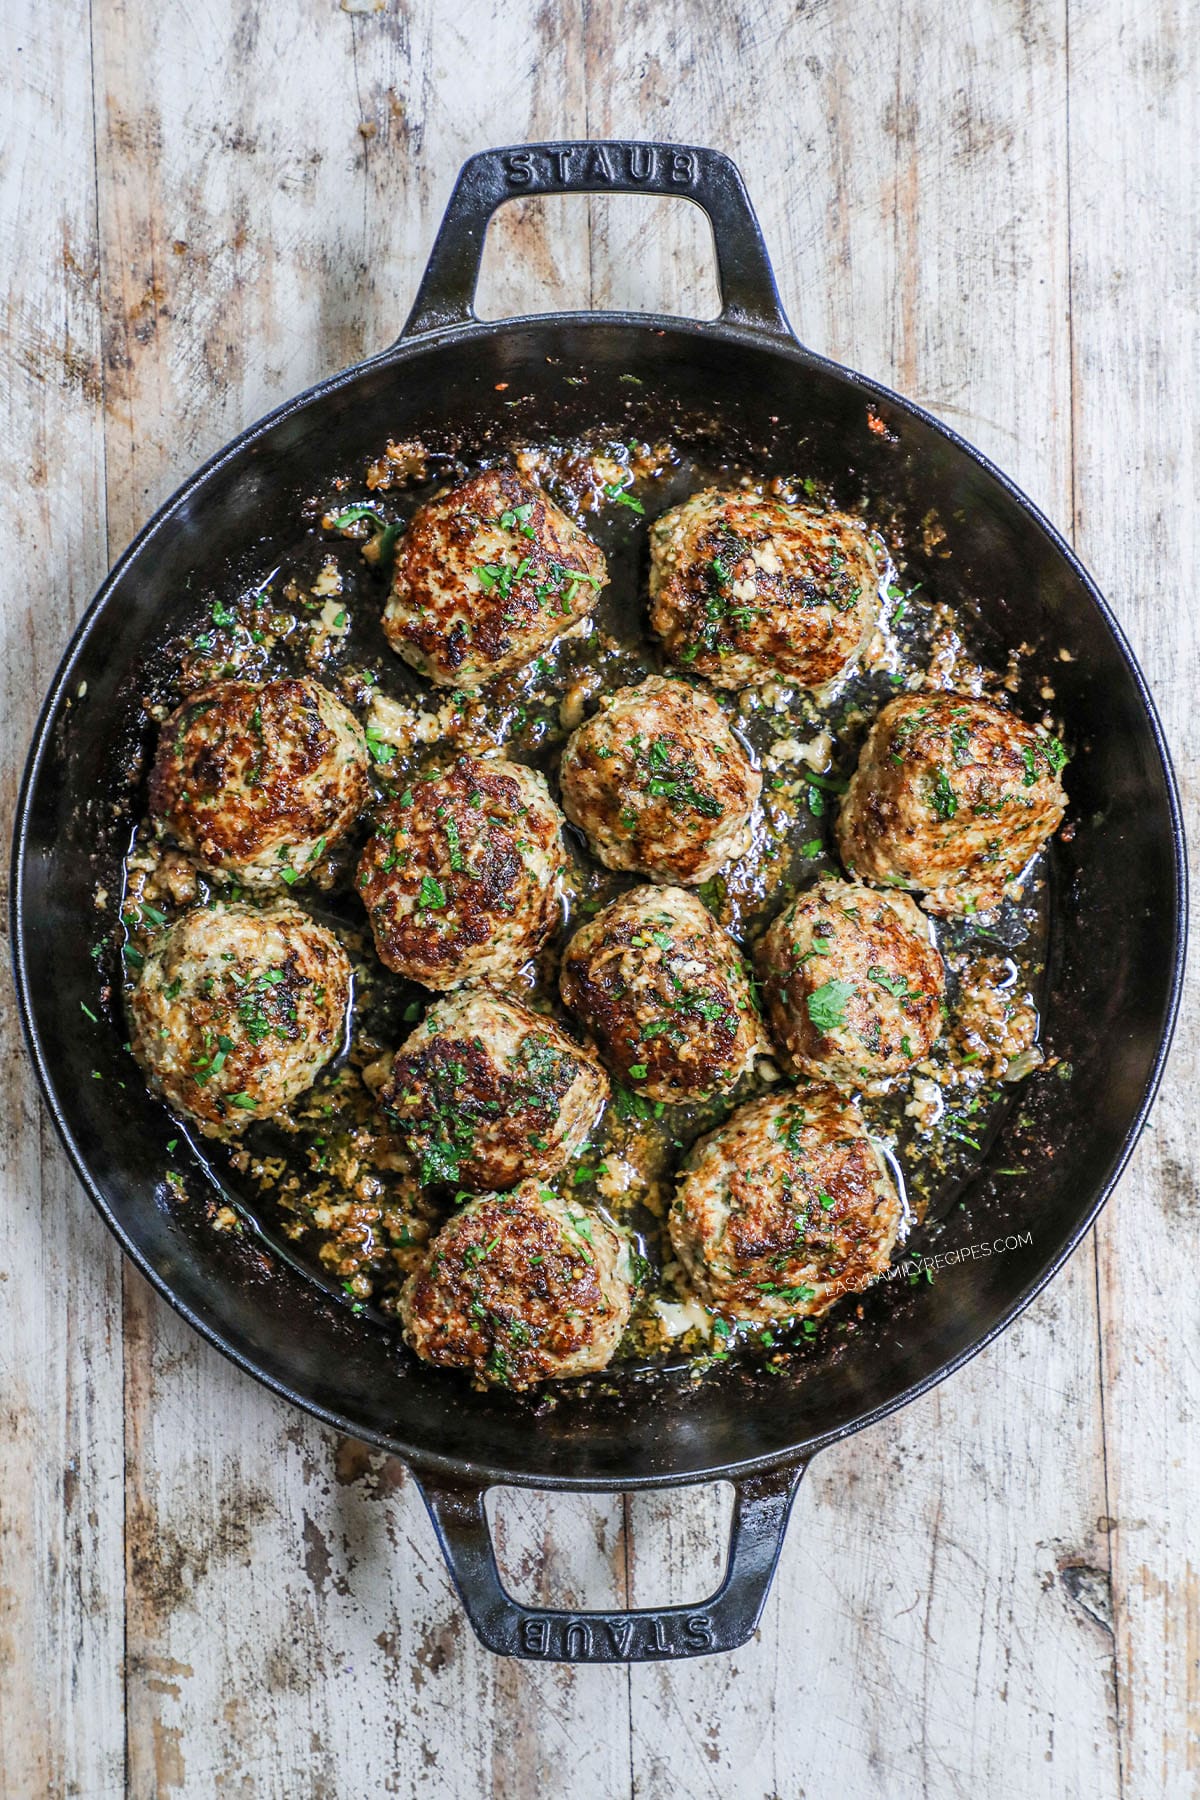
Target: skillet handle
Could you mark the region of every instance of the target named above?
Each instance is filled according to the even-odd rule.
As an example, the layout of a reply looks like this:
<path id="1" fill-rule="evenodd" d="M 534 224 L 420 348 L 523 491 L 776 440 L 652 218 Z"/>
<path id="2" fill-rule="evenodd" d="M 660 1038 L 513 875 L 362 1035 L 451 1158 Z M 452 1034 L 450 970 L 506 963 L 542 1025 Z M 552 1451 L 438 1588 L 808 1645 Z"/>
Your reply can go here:
<path id="1" fill-rule="evenodd" d="M 721 321 L 792 338 L 762 235 L 738 168 L 728 156 L 711 148 L 624 140 L 597 140 L 518 145 L 481 152 L 468 159 L 460 170 L 402 338 L 474 321 L 473 304 L 488 221 L 505 200 L 544 194 L 614 192 L 641 192 L 684 198 L 702 207 L 712 226 L 722 304 Z"/>
<path id="2" fill-rule="evenodd" d="M 695 1604 L 623 1611 L 575 1612 L 526 1606 L 509 1596 L 501 1581 L 485 1511 L 486 1486 L 454 1483 L 418 1473 L 417 1480 L 470 1623 L 484 1647 L 497 1654 L 533 1660 L 606 1664 L 679 1659 L 733 1650 L 749 1640 L 761 1614 L 780 1553 L 792 1504 L 806 1465 L 802 1462 L 736 1481 L 728 1560 L 720 1586 L 707 1600 Z"/>

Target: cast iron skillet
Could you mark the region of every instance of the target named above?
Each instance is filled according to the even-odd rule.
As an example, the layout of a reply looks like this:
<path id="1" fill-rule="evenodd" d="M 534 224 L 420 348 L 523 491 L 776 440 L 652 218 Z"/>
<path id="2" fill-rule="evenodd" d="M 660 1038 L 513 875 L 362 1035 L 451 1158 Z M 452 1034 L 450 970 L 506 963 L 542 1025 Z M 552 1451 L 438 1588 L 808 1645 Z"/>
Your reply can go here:
<path id="1" fill-rule="evenodd" d="M 1083 1237 L 1126 1162 L 1159 1081 L 1180 991 L 1185 900 L 1182 825 L 1167 751 L 1146 685 L 1104 601 L 1066 543 L 1002 474 L 938 422 L 886 390 L 803 349 L 790 334 L 757 224 L 735 165 L 713 150 L 609 141 L 528 146 L 480 153 L 463 166 L 404 334 L 385 354 L 323 383 L 254 426 L 190 480 L 152 520 L 103 585 L 67 652 L 42 712 L 20 796 L 12 898 L 17 989 L 28 1040 L 50 1111 L 82 1181 L 127 1253 L 178 1311 L 241 1368 L 335 1427 L 398 1455 L 415 1470 L 473 1628 L 495 1652 L 602 1662 L 686 1656 L 738 1646 L 758 1621 L 800 1476 L 815 1452 L 920 1394 L 979 1350 L 1023 1309 Z M 910 557 L 921 573 L 920 522 L 933 513 L 946 537 L 925 556 L 929 577 L 971 597 L 978 643 L 997 664 L 1022 640 L 1043 650 L 1073 756 L 1067 775 L 1074 831 L 1052 853 L 1053 919 L 1045 1035 L 1072 1075 L 1042 1070 L 1028 1082 L 958 1210 L 926 1237 L 948 1260 L 935 1284 L 882 1283 L 867 1296 L 855 1330 L 829 1334 L 783 1378 L 731 1365 L 695 1384 L 677 1376 L 623 1378 L 617 1399 L 567 1395 L 544 1417 L 504 1393 L 478 1394 L 409 1358 L 384 1326 L 351 1314 L 253 1232 L 214 1234 L 197 1199 L 178 1204 L 163 1181 L 174 1126 L 130 1066 L 118 1007 L 95 1028 L 80 1010 L 97 996 L 91 942 L 114 917 L 94 910 L 97 883 L 114 895 L 131 812 L 128 760 L 145 741 L 138 680 L 167 631 L 179 627 L 249 553 L 269 569 L 272 543 L 293 537 L 300 502 L 395 437 L 458 426 L 470 442 L 505 433 L 575 433 L 606 419 L 684 435 L 709 418 L 765 468 L 813 473 L 848 501 L 867 491 L 909 530 Z M 486 225 L 496 206 L 514 195 L 606 190 L 678 195 L 701 205 L 713 227 L 724 310 L 712 324 L 641 315 L 566 314 L 485 324 L 471 310 Z M 699 1604 L 584 1616 L 517 1605 L 500 1586 L 483 1501 L 494 1483 L 595 1491 L 729 1479 L 736 1493 L 728 1568 L 718 1592 Z M 1036 678 L 1017 703 L 1040 713 Z M 206 1180 L 198 1163 L 187 1174 L 193 1196 Z"/>

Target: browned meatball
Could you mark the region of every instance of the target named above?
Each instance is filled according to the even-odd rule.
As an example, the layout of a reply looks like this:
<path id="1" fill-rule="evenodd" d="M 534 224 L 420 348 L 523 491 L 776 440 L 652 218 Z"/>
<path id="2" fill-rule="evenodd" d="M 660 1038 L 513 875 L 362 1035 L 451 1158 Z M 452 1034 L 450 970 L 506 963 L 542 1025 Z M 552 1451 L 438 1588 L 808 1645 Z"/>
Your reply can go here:
<path id="1" fill-rule="evenodd" d="M 149 784 L 149 810 L 210 877 L 253 887 L 293 885 L 353 823 L 369 799 L 367 742 L 356 720 L 343 704 L 315 680 L 282 678 L 261 684 L 238 680 L 216 682 L 185 701 L 163 724 Z"/>
<path id="2" fill-rule="evenodd" d="M 677 680 L 650 677 L 637 686 L 622 689 L 601 704 L 601 710 L 572 735 L 563 753 L 561 775 L 564 812 L 587 834 L 593 853 L 612 869 L 635 870 L 668 881 L 701 884 L 750 846 L 749 820 L 763 782 L 712 695 Z"/>
<path id="3" fill-rule="evenodd" d="M 593 609 L 608 576 L 604 555 L 552 500 L 509 469 L 487 471 L 418 508 L 397 549 L 392 590 L 383 618 L 384 631 L 394 651 L 435 683 L 468 689 L 480 686 L 507 670 L 524 666 L 546 645 Z"/>
<path id="4" fill-rule="evenodd" d="M 584 1142 L 608 1094 L 609 1082 L 595 1057 L 582 1049 L 552 1020 L 486 989 L 464 989 L 436 1001 L 399 1051 L 379 1097 L 419 1164 L 423 1182 L 443 1181 L 480 1191 L 509 1189 L 524 1177 L 554 1175 Z"/>
<path id="5" fill-rule="evenodd" d="M 784 502 L 747 491 L 708 489 L 659 517 L 650 528 L 650 621 L 670 657 L 722 687 L 743 688 L 765 678 L 782 677 L 810 689 L 822 689 L 846 670 L 867 642 L 879 615 L 881 562 L 877 550 L 859 519 Z"/>
<path id="6" fill-rule="evenodd" d="M 387 967 L 435 989 L 451 988 L 469 979 L 511 973 L 539 949 L 560 917 L 560 879 L 566 864 L 559 814 L 539 773 L 506 760 L 463 757 L 435 779 L 417 781 L 400 798 L 381 809 L 358 867 L 358 887 L 369 914 L 378 954 Z"/>
<path id="7" fill-rule="evenodd" d="M 561 973 L 562 999 L 594 1035 L 607 1064 L 625 1085 L 657 1101 L 686 1101 L 730 1090 L 767 1046 L 739 949 L 694 895 L 675 887 L 638 887 L 617 899 L 575 933 L 564 954 Z"/>
<path id="8" fill-rule="evenodd" d="M 992 701 L 952 694 L 904 693 L 883 708 L 871 729 L 842 805 L 837 827 L 839 849 L 848 873 L 871 883 L 924 890 L 924 904 L 931 912 L 952 916 L 994 906 L 1061 822 L 1067 801 L 1059 777 L 1067 756 L 1058 740 Z"/>
<path id="9" fill-rule="evenodd" d="M 767 1020 L 787 1063 L 795 1073 L 849 1087 L 898 1075 L 925 1058 L 940 1032 L 945 970 L 928 921 L 907 894 L 880 892 L 828 877 L 800 894 L 773 923 L 761 943 L 757 957 Z"/>
<path id="10" fill-rule="evenodd" d="M 688 1155 L 668 1221 L 674 1250 L 696 1294 L 716 1311 L 739 1320 L 762 1322 L 823 1314 L 841 1296 L 867 1287 L 887 1266 L 901 1223 L 901 1203 L 882 1158 L 868 1136 L 859 1113 L 831 1088 L 802 1088 L 791 1093 L 763 1098 L 738 1109 L 722 1126 L 699 1142 Z"/>
<path id="11" fill-rule="evenodd" d="M 172 1107 L 196 1120 L 207 1133 L 234 1133 L 252 1122 L 273 1117 L 309 1086 L 339 1048 L 345 1033 L 351 978 L 350 962 L 334 936 L 293 905 L 263 909 L 237 904 L 198 908 L 186 914 L 153 942 L 133 995 L 134 1047 L 152 1081 Z"/>
<path id="12" fill-rule="evenodd" d="M 417 1355 L 434 1365 L 468 1369 L 480 1383 L 523 1389 L 550 1378 L 578 1376 L 606 1367 L 615 1352 L 630 1315 L 633 1286 L 628 1243 L 596 1212 L 571 1205 L 529 1180 L 508 1195 L 479 1197 L 453 1216 L 437 1235 L 402 1290 L 399 1309 L 407 1342 Z"/>

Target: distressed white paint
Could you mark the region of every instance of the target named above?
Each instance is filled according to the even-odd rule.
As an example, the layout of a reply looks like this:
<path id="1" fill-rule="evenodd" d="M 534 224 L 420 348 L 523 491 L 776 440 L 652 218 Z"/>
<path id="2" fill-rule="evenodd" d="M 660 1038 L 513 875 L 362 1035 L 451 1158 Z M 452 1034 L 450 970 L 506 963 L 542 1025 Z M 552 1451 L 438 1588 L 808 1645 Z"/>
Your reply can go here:
<path id="1" fill-rule="evenodd" d="M 396 335 L 459 161 L 477 147 L 534 136 L 659 135 L 728 147 L 744 169 L 801 338 L 908 391 L 994 455 L 1060 523 L 1072 522 L 1155 681 L 1195 801 L 1194 482 L 1197 19 L 1169 0 L 1135 24 L 1120 5 L 974 0 L 956 10 L 875 0 L 663 0 L 662 5 L 303 0 L 286 9 L 222 0 L 184 11 L 97 0 L 91 8 L 7 9 L 5 64 L 19 101 L 0 180 L 14 402 L 0 430 L 10 508 L 2 803 L 9 809 L 34 702 L 108 553 L 114 553 L 191 465 L 273 402 Z M 1107 1796 L 1194 1792 L 1199 1737 L 1195 1407 L 1196 1156 L 1187 1082 L 1198 1066 L 1193 1025 L 1179 1047 L 1154 1129 L 1100 1229 L 1093 1245 L 985 1357 L 916 1407 L 820 1459 L 804 1485 L 762 1632 L 742 1653 L 689 1666 L 571 1671 L 493 1661 L 465 1628 L 413 1485 L 396 1465 L 337 1440 L 234 1373 L 161 1306 L 117 1260 L 48 1137 L 6 1012 L 5 1235 L 0 1288 L 0 1795 L 546 1794 L 614 1795 Z M 487 314 L 587 303 L 712 313 L 716 299 L 703 221 L 681 204 L 617 199 L 510 205 L 491 231 L 479 304 Z M 520 1592 L 587 1604 L 684 1598 L 712 1585 L 728 1505 L 719 1493 L 614 1500 L 499 1498 L 500 1555 Z"/>

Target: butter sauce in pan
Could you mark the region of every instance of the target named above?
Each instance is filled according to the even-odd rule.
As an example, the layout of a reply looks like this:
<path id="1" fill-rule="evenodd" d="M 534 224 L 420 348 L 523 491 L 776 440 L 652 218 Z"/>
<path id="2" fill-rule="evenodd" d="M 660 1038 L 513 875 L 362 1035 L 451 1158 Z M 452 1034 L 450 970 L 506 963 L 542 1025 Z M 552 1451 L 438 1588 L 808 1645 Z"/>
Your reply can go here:
<path id="1" fill-rule="evenodd" d="M 919 1247 L 922 1222 L 948 1213 L 1035 1066 L 1050 904 L 1041 846 L 1062 820 L 1061 751 L 1052 720 L 1007 711 L 1019 667 L 983 668 L 973 657 L 949 562 L 936 591 L 906 579 L 905 546 L 866 496 L 849 516 L 803 476 L 774 481 L 681 447 L 595 435 L 583 442 L 514 444 L 505 455 L 394 444 L 308 503 L 289 553 L 247 590 L 211 595 L 192 633 L 173 646 L 174 689 L 146 698 L 161 731 L 148 815 L 132 835 L 122 907 L 134 1050 L 208 1163 L 226 1202 L 211 1207 L 214 1230 L 256 1229 L 354 1307 L 391 1317 L 421 1355 L 509 1388 L 613 1366 L 707 1365 L 740 1352 L 776 1362 L 845 1323 L 862 1288 Z M 179 920 L 205 945 L 203 964 L 180 952 Z M 237 930 L 196 933 L 196 910 Z"/>

